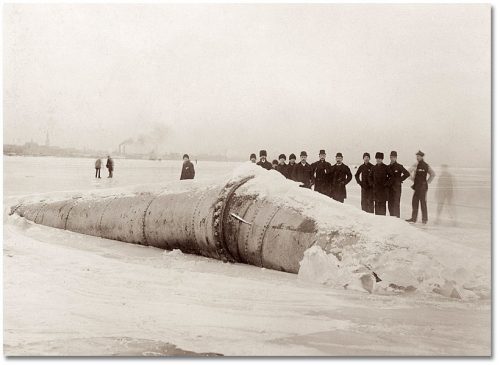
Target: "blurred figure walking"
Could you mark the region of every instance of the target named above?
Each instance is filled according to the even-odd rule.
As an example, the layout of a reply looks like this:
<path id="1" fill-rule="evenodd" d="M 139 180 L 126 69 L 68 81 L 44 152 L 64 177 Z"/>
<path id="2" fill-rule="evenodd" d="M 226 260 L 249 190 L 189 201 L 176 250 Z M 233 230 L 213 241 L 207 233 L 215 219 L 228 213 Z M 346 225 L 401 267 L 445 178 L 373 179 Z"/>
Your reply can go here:
<path id="1" fill-rule="evenodd" d="M 100 158 L 98 158 L 95 162 L 95 168 L 96 172 L 95 173 L 95 178 L 101 178 L 100 173 L 102 162 Z"/>
<path id="2" fill-rule="evenodd" d="M 359 166 L 356 172 L 355 176 L 356 182 L 360 185 L 361 189 L 361 209 L 366 212 L 370 213 L 374 213 L 373 187 L 369 181 L 369 177 L 372 169 L 374 165 L 370 161 L 370 155 L 367 151 L 363 155 L 363 164 Z"/>
<path id="3" fill-rule="evenodd" d="M 417 220 L 419 203 L 422 211 L 422 223 L 426 224 L 428 220 L 428 215 L 426 197 L 429 185 L 435 177 L 435 173 L 431 167 L 424 161 L 425 154 L 419 150 L 416 154 L 417 163 L 410 168 L 411 177 L 414 182 L 412 188 L 414 189 L 414 193 L 412 201 L 412 218 L 405 220 L 414 224 Z"/>
<path id="4" fill-rule="evenodd" d="M 454 225 L 456 224 L 456 212 L 455 207 L 453 203 L 454 187 L 454 179 L 453 175 L 449 172 L 447 163 L 440 166 L 442 169 L 437 180 L 436 201 L 437 199 L 437 223 L 439 224 L 441 220 L 441 216 L 444 207 L 447 207 L 448 214 Z"/>
<path id="5" fill-rule="evenodd" d="M 194 166 L 190 160 L 188 154 L 184 154 L 183 157 L 183 164 L 181 173 L 180 180 L 190 179 L 194 179 L 195 175 L 195 171 Z"/>
<path id="6" fill-rule="evenodd" d="M 401 184 L 411 175 L 402 165 L 397 162 L 397 151 L 391 151 L 390 156 L 390 163 L 388 167 L 391 174 L 391 186 L 389 187 L 388 206 L 389 212 L 391 216 L 400 217 L 400 202 L 402 189 Z"/>
<path id="7" fill-rule="evenodd" d="M 113 176 L 114 166 L 114 162 L 112 158 L 108 155 L 107 158 L 106 168 L 108 169 L 108 178 L 112 178 Z"/>
<path id="8" fill-rule="evenodd" d="M 391 175 L 388 166 L 383 163 L 384 154 L 378 151 L 375 156 L 376 160 L 376 164 L 372 168 L 370 176 L 370 183 L 373 187 L 373 196 L 375 203 L 375 215 L 386 215 L 386 203 L 388 199 L 388 190 L 391 185 Z"/>

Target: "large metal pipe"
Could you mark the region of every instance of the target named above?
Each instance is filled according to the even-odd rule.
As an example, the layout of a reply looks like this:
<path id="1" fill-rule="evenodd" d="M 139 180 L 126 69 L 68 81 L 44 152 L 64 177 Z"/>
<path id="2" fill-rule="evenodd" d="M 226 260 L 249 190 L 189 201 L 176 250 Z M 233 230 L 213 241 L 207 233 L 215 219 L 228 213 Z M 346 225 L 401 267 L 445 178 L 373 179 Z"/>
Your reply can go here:
<path id="1" fill-rule="evenodd" d="M 11 212 L 39 224 L 85 234 L 132 243 L 147 245 L 169 250 L 178 249 L 186 253 L 195 254 L 231 262 L 239 262 L 282 271 L 297 273 L 305 250 L 314 244 L 317 238 L 317 223 L 291 207 L 278 205 L 241 187 L 254 176 L 249 176 L 226 184 L 204 187 L 194 187 L 182 192 L 174 192 L 150 193 L 102 198 L 79 198 L 55 202 L 23 204 L 12 207 Z"/>

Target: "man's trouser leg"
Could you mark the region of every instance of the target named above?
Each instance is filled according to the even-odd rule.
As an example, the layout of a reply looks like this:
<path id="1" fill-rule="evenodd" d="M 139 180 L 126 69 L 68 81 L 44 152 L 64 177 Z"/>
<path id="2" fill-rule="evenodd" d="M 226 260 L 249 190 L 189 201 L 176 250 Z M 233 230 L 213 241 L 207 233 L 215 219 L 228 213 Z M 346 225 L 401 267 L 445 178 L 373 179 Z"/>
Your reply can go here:
<path id="1" fill-rule="evenodd" d="M 428 212 L 427 208 L 426 195 L 427 191 L 426 189 L 422 189 L 419 193 L 419 197 L 422 213 L 422 220 L 423 222 L 427 222 L 428 220 Z"/>
<path id="2" fill-rule="evenodd" d="M 394 194 L 395 193 L 393 189 L 391 188 L 390 188 L 388 196 L 388 208 L 390 216 L 394 216 L 395 215 L 394 199 L 395 199 Z"/>
<path id="3" fill-rule="evenodd" d="M 372 193 L 371 189 L 367 189 L 363 188 L 361 190 L 361 206 L 362 210 L 367 212 L 369 213 L 373 213 L 374 211 L 374 203 L 372 197 Z"/>
<path id="4" fill-rule="evenodd" d="M 386 215 L 386 202 L 384 201 L 381 202 L 377 201 L 375 203 L 375 214 L 378 215 Z"/>
<path id="5" fill-rule="evenodd" d="M 99 177 L 98 176 L 98 168 L 95 168 L 96 172 L 95 170 L 95 178 Z"/>
<path id="6" fill-rule="evenodd" d="M 389 211 L 391 216 L 395 216 L 399 218 L 400 216 L 400 205 L 401 191 L 401 187 L 397 187 L 392 189 L 391 188 L 389 195 Z"/>
<path id="7" fill-rule="evenodd" d="M 418 214 L 419 199 L 419 195 L 418 190 L 415 190 L 413 195 L 412 202 L 412 215 L 411 219 L 416 222 Z"/>

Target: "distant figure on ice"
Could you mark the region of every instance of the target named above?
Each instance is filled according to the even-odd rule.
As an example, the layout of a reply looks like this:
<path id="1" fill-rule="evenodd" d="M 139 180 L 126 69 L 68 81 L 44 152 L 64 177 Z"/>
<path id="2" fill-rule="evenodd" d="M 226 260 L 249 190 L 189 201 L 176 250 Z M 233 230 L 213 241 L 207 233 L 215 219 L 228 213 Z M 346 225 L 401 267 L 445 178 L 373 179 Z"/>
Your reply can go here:
<path id="1" fill-rule="evenodd" d="M 183 162 L 180 180 L 190 179 L 194 179 L 195 175 L 195 171 L 194 166 L 190 160 L 188 154 L 184 154 L 183 157 Z"/>
<path id="2" fill-rule="evenodd" d="M 112 178 L 113 176 L 114 166 L 114 162 L 112 158 L 108 155 L 107 158 L 106 168 L 108 169 L 108 178 Z"/>
<path id="3" fill-rule="evenodd" d="M 277 167 L 279 163 L 278 164 L 278 159 L 277 161 L 276 159 L 272 161 L 272 169 L 277 170 Z"/>
<path id="4" fill-rule="evenodd" d="M 373 187 L 373 197 L 375 204 L 375 215 L 386 215 L 386 203 L 388 199 L 388 190 L 391 183 L 391 177 L 390 172 L 388 166 L 383 163 L 384 155 L 382 152 L 377 152 L 375 156 L 376 160 L 376 164 L 372 168 L 370 176 L 370 183 Z"/>
<path id="5" fill-rule="evenodd" d="M 293 179 L 293 171 L 296 164 L 296 157 L 294 153 L 293 153 L 289 155 L 289 162 L 287 166 L 287 172 L 286 177 L 289 179 Z"/>
<path id="6" fill-rule="evenodd" d="M 454 183 L 454 179 L 453 175 L 449 172 L 447 163 L 442 165 L 441 164 L 442 170 L 437 180 L 436 201 L 437 199 L 437 223 L 439 224 L 441 219 L 441 215 L 446 205 L 449 216 L 453 222 L 453 224 L 456 224 L 455 220 L 456 216 L 455 206 L 453 205 Z"/>
<path id="7" fill-rule="evenodd" d="M 267 151 L 265 150 L 261 150 L 259 154 L 260 161 L 256 164 L 266 169 L 267 170 L 271 170 L 272 168 L 272 164 L 268 161 L 267 160 Z"/>
<path id="8" fill-rule="evenodd" d="M 373 188 L 369 180 L 373 165 L 370 161 L 370 155 L 367 151 L 363 155 L 363 164 L 359 166 L 355 175 L 355 179 L 361 188 L 361 209 L 366 212 L 370 213 L 374 213 Z"/>
<path id="9" fill-rule="evenodd" d="M 294 166 L 292 174 L 292 178 L 293 180 L 301 183 L 300 187 L 307 188 L 311 188 L 312 177 L 313 173 L 311 165 L 307 161 L 307 155 L 306 151 L 302 151 L 300 155 L 300 162 Z"/>
<path id="10" fill-rule="evenodd" d="M 256 163 L 256 157 L 255 153 L 252 153 L 250 156 L 250 160 L 252 163 Z"/>
<path id="11" fill-rule="evenodd" d="M 412 186 L 414 193 L 412 201 L 412 217 L 405 221 L 413 223 L 417 221 L 419 202 L 422 212 L 422 223 L 426 224 L 428 220 L 428 215 L 426 197 L 428 186 L 435 177 L 435 173 L 429 165 L 423 159 L 425 154 L 419 150 L 416 154 L 417 163 L 410 168 L 411 177 L 414 182 Z"/>
<path id="12" fill-rule="evenodd" d="M 96 172 L 95 173 L 95 178 L 101 178 L 100 173 L 102 162 L 100 158 L 98 158 L 95 162 L 95 168 Z"/>
<path id="13" fill-rule="evenodd" d="M 284 154 L 280 154 L 279 157 L 278 163 L 276 167 L 277 172 L 278 171 L 286 178 L 288 174 L 288 167 L 286 163 L 286 155 Z"/>
<path id="14" fill-rule="evenodd" d="M 313 180 L 314 190 L 325 195 L 329 196 L 331 195 L 330 176 L 328 176 L 329 172 L 332 167 L 330 163 L 326 161 L 326 153 L 324 149 L 319 150 L 319 160 L 311 164 L 311 166 L 313 173 Z"/>
<path id="15" fill-rule="evenodd" d="M 332 166 L 330 174 L 332 178 L 332 198 L 337 201 L 343 203 L 347 196 L 346 191 L 346 186 L 352 179 L 352 174 L 348 166 L 343 163 L 343 156 L 340 152 L 336 154 L 336 164 Z"/>
<path id="16" fill-rule="evenodd" d="M 390 156 L 390 162 L 389 169 L 391 173 L 391 180 L 392 182 L 389 188 L 388 205 L 389 212 L 391 216 L 400 217 L 400 209 L 401 187 L 402 183 L 411 175 L 402 165 L 397 162 L 397 151 L 391 151 Z"/>

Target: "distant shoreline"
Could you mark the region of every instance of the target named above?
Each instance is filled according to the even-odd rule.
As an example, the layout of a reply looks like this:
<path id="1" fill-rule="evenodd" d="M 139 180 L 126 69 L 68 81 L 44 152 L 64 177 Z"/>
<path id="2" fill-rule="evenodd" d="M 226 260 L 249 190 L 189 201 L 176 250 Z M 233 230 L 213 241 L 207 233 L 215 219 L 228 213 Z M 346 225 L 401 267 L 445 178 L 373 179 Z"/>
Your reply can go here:
<path id="1" fill-rule="evenodd" d="M 98 158 L 95 156 L 85 156 L 79 155 L 81 156 L 47 155 L 38 155 L 16 154 L 5 154 L 4 152 L 3 157 L 19 157 L 42 158 L 74 158 L 93 159 L 91 160 Z M 182 159 L 178 159 L 160 158 L 154 159 L 133 157 L 119 156 L 115 156 L 111 155 L 113 159 L 118 160 L 126 160 L 149 161 L 182 161 Z M 226 162 L 242 163 L 246 161 L 241 160 L 222 160 L 200 159 L 190 159 L 193 161 L 218 162 L 228 163 Z M 105 159 L 108 155 L 104 155 L 101 159 Z"/>
<path id="2" fill-rule="evenodd" d="M 36 158 L 40 157 L 51 158 L 72 158 L 93 159 L 97 158 L 94 156 L 70 156 L 38 155 L 22 155 L 18 154 L 14 155 L 4 153 L 4 157 L 27 157 Z M 113 159 L 118 160 L 124 160 L 147 161 L 182 161 L 182 159 L 173 159 L 165 158 L 157 159 L 139 158 L 135 157 L 115 156 L 111 155 Z M 191 159 L 191 161 L 215 162 L 228 163 L 243 163 L 247 160 L 222 160 L 200 159 Z M 491 166 L 455 166 L 449 165 L 448 168 L 459 168 L 482 169 L 491 169 Z M 351 167 L 355 166 L 356 167 L 360 165 L 360 163 L 348 163 L 347 165 Z M 441 164 L 437 163 L 434 164 L 430 162 L 436 168 L 440 168 Z M 108 155 L 105 155 L 102 159 L 103 159 Z"/>

